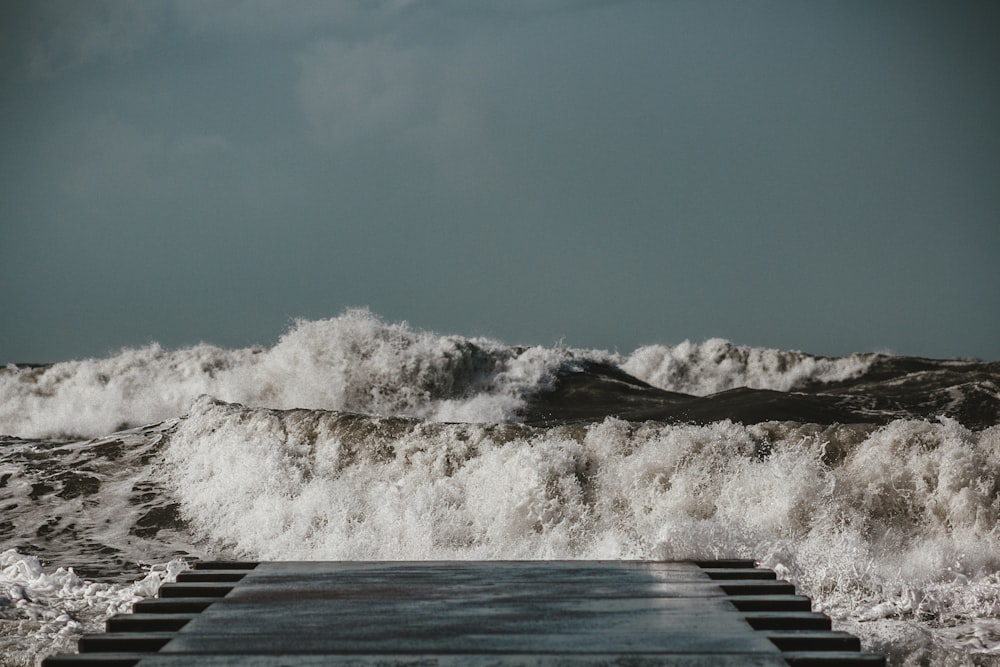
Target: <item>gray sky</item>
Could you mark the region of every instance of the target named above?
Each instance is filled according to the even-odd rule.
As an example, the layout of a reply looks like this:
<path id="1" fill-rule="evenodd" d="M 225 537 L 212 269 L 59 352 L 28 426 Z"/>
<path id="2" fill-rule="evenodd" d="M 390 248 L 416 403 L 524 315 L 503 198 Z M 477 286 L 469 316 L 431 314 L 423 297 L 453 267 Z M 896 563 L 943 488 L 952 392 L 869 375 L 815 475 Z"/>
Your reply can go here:
<path id="1" fill-rule="evenodd" d="M 504 341 L 630 350 L 641 344 L 724 337 L 738 343 L 837 354 L 875 350 L 928 356 L 1000 358 L 1000 24 L 996 2 L 781 2 L 377 1 L 149 0 L 142 2 L 4 0 L 0 16 L 0 361 L 50 361 L 96 355 L 155 340 L 171 347 L 204 341 L 226 346 L 269 344 L 297 317 L 328 318 L 351 306 L 367 306 L 385 318 L 444 333 L 493 336 Z"/>

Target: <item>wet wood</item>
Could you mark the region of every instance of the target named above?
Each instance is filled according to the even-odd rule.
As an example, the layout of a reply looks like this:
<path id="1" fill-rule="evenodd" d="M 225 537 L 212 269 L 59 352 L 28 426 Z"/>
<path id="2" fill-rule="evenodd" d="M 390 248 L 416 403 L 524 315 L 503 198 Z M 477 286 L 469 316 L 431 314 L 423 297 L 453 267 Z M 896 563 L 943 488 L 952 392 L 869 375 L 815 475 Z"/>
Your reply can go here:
<path id="1" fill-rule="evenodd" d="M 136 603 L 135 614 L 111 618 L 107 633 L 82 637 L 79 654 L 48 657 L 46 667 L 110 664 L 125 667 L 197 667 L 301 665 L 510 665 L 761 665 L 883 665 L 882 657 L 862 652 L 858 640 L 847 633 L 830 631 L 829 619 L 810 610 L 807 598 L 795 595 L 793 586 L 746 562 L 553 561 L 481 562 L 339 562 L 209 563 L 178 577 L 178 583 L 163 586 L 158 599 Z"/>

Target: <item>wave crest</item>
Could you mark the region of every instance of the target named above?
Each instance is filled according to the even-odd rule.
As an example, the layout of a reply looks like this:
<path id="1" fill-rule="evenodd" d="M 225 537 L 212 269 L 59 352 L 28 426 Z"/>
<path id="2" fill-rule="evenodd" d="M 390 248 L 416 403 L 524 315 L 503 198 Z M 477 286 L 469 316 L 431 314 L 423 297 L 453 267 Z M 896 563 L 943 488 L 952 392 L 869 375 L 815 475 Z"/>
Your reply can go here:
<path id="1" fill-rule="evenodd" d="M 437 421 L 492 422 L 512 418 L 527 396 L 546 387 L 569 353 L 559 349 L 509 347 L 488 339 L 445 336 L 414 330 L 405 323 L 389 324 L 366 310 L 351 310 L 335 318 L 314 321 L 298 320 L 273 347 L 228 350 L 204 344 L 169 352 L 157 344 L 122 351 L 110 357 L 57 363 L 49 366 L 0 368 L 0 433 L 31 438 L 62 438 L 97 437 L 116 431 L 182 415 L 199 395 L 206 394 L 248 405 L 282 408 L 301 407 L 417 417 Z"/>
<path id="2" fill-rule="evenodd" d="M 856 354 L 840 358 L 819 357 L 796 351 L 786 351 L 735 345 L 727 340 L 715 338 L 699 344 L 686 341 L 675 346 L 651 345 L 638 348 L 621 363 L 621 368 L 635 377 L 661 389 L 702 396 L 741 387 L 779 391 L 791 391 L 811 384 L 842 381 L 862 376 L 877 358 L 877 354 Z"/>
<path id="3" fill-rule="evenodd" d="M 754 557 L 794 578 L 828 610 L 850 613 L 861 605 L 900 617 L 929 613 L 932 590 L 935 613 L 943 619 L 985 613 L 965 593 L 964 583 L 1000 569 L 1000 544 L 995 529 L 1000 512 L 1000 426 L 974 432 L 953 421 L 898 420 L 887 425 L 822 425 L 773 422 L 748 426 L 725 421 L 707 425 L 640 424 L 611 419 L 595 424 L 539 428 L 513 424 L 438 424 L 399 418 L 375 418 L 336 412 L 261 410 L 205 399 L 179 424 L 166 449 L 166 467 L 186 517 L 200 535 L 245 557 L 271 559 L 517 559 L 521 558 L 656 559 Z"/>

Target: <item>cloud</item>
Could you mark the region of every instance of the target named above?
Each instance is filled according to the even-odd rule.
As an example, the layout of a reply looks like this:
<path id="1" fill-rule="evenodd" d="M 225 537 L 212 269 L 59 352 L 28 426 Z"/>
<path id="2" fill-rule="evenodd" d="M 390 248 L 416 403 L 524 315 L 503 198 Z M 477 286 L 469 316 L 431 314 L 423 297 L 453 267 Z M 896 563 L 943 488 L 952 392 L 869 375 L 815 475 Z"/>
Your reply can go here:
<path id="1" fill-rule="evenodd" d="M 260 161 L 246 149 L 217 134 L 166 133 L 148 130 L 113 116 L 103 116 L 64 130 L 61 138 L 53 136 L 48 139 L 47 153 L 50 164 L 64 166 L 59 185 L 64 193 L 78 199 L 117 201 L 127 198 L 154 199 L 188 197 L 209 187 L 233 187 L 261 169 Z M 240 185 L 239 190 L 253 191 Z"/>
<path id="2" fill-rule="evenodd" d="M 114 0 L 99 0 L 87 2 L 78 2 L 70 0 L 50 0 L 30 5 L 30 10 L 21 17 L 20 34 L 15 37 L 23 45 L 19 64 L 23 75 L 33 79 L 46 78 L 62 72 L 79 68 L 106 58 L 133 51 L 144 45 L 157 30 L 164 14 L 165 3 L 155 0 L 140 2 L 122 2 Z"/>
<path id="3" fill-rule="evenodd" d="M 299 0 L 289 3 L 270 0 L 144 0 L 33 0 L 26 2 L 11 0 L 0 8 L 0 35 L 8 64 L 20 78 L 42 79 L 139 50 L 171 29 L 171 22 L 193 33 L 207 33 L 259 39 L 292 39 L 320 31 L 351 34 L 378 29 L 382 22 L 406 8 L 414 0 Z"/>
<path id="4" fill-rule="evenodd" d="M 115 191 L 151 195 L 157 188 L 151 167 L 160 160 L 166 149 L 166 142 L 160 134 L 144 134 L 133 126 L 111 117 L 102 117 L 91 123 L 76 136 L 76 141 L 60 147 L 62 154 L 60 162 L 66 165 L 67 169 L 62 185 L 64 191 L 68 194 L 80 197 L 100 197 Z"/>
<path id="5" fill-rule="evenodd" d="M 302 74 L 296 90 L 313 133 L 325 146 L 335 149 L 349 142 L 375 136 L 393 135 L 431 122 L 436 110 L 437 87 L 434 79 L 426 75 L 430 66 L 428 53 L 416 47 L 404 48 L 383 40 L 351 45 L 333 40 L 327 40 L 319 43 L 299 58 Z"/>
<path id="6" fill-rule="evenodd" d="M 218 135 L 196 135 L 182 137 L 176 141 L 175 150 L 178 155 L 196 157 L 217 154 L 230 154 L 237 150 L 233 143 L 226 138 Z"/>
<path id="7" fill-rule="evenodd" d="M 415 0 L 339 0 L 333 3 L 326 0 L 298 0 L 294 2 L 278 2 L 274 0 L 215 0 L 208 2 L 201 0 L 176 0 L 175 6 L 178 18 L 193 30 L 260 37 L 277 37 L 289 34 L 298 34 L 315 30 L 348 29 L 356 30 L 359 24 L 388 17 L 410 5 Z"/>
<path id="8" fill-rule="evenodd" d="M 314 143 L 335 154 L 363 156 L 357 167 L 378 171 L 381 178 L 390 172 L 410 174 L 406 179 L 410 183 L 433 181 L 433 189 L 447 197 L 475 197 L 484 192 L 495 179 L 495 152 L 485 145 L 483 108 L 476 95 L 482 84 L 476 77 L 483 72 L 480 64 L 469 65 L 483 56 L 468 44 L 451 44 L 445 49 L 438 45 L 396 41 L 383 37 L 364 42 L 348 43 L 329 39 L 315 44 L 299 57 L 300 75 L 296 91 Z"/>

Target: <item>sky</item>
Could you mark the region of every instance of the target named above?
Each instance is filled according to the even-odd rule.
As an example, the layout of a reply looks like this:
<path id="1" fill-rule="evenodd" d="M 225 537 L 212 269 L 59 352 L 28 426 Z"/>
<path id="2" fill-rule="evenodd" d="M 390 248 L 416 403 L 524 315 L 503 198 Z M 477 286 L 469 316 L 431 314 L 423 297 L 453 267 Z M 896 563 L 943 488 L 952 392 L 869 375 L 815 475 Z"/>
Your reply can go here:
<path id="1" fill-rule="evenodd" d="M 1000 358 L 1000 20 L 997 2 L 825 1 L 366 0 L 274 2 L 263 0 L 4 0 L 0 16 L 0 362 L 47 362 L 103 355 L 155 341 L 172 348 L 206 342 L 227 347 L 273 344 L 296 318 L 321 319 L 363 306 L 385 319 L 440 333 L 490 337 L 506 342 L 630 351 L 641 345 L 723 337 L 735 343 L 835 355 L 875 350 L 930 357 Z"/>

